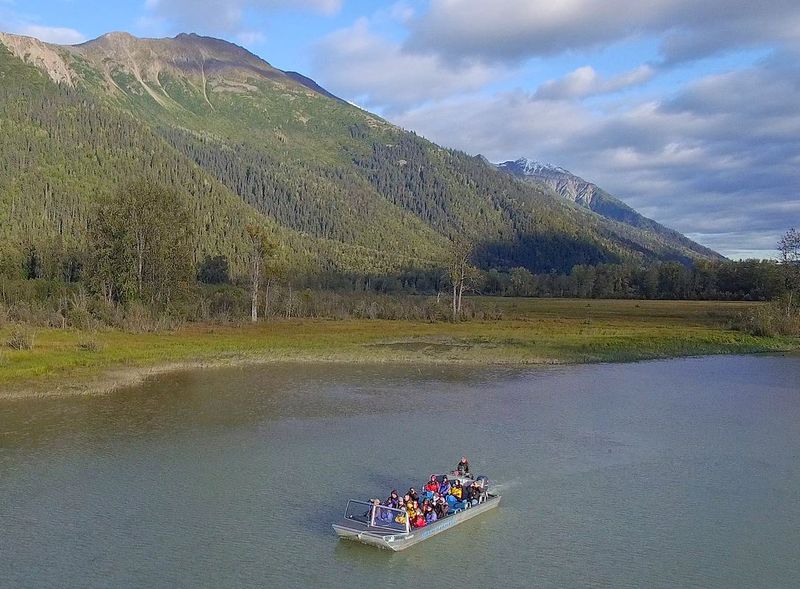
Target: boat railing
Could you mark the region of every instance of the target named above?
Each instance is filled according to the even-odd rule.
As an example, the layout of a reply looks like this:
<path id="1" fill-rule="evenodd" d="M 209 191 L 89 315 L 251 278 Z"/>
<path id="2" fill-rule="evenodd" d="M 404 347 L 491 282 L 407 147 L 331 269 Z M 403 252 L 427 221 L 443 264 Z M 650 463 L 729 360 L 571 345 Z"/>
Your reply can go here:
<path id="1" fill-rule="evenodd" d="M 406 511 L 401 509 L 397 509 L 382 505 L 369 502 L 354 500 L 349 500 L 345 512 L 344 516 L 346 520 L 355 521 L 370 527 L 397 533 L 410 533 L 409 523 Z"/>

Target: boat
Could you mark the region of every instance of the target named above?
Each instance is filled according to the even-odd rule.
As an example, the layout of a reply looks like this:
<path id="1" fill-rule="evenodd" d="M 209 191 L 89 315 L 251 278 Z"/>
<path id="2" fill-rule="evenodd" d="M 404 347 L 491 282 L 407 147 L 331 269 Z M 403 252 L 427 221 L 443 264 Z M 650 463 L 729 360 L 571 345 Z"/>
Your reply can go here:
<path id="1" fill-rule="evenodd" d="M 337 535 L 341 539 L 349 540 L 393 551 L 403 550 L 494 508 L 499 505 L 502 496 L 489 492 L 487 477 L 470 478 L 455 472 L 447 475 L 450 480 L 459 479 L 464 487 L 470 485 L 476 480 L 483 485 L 483 492 L 477 500 L 460 502 L 451 512 L 441 519 L 420 528 L 412 528 L 404 509 L 396 509 L 373 502 L 352 499 L 348 501 L 343 518 L 332 526 Z"/>

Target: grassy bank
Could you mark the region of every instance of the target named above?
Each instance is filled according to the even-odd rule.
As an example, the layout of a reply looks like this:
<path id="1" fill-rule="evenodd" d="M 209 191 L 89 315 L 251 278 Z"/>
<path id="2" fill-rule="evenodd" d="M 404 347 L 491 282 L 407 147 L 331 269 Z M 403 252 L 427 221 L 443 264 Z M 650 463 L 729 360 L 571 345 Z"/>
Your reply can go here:
<path id="1" fill-rule="evenodd" d="M 429 323 L 405 321 L 367 321 L 289 320 L 237 327 L 192 325 L 167 333 L 136 334 L 113 330 L 90 334 L 75 330 L 37 329 L 32 350 L 13 350 L 5 346 L 0 354 L 0 396 L 97 392 L 134 382 L 153 372 L 183 367 L 289 360 L 301 361 L 497 364 L 527 364 L 623 361 L 691 355 L 792 350 L 800 348 L 798 339 L 754 337 L 725 327 L 732 317 L 749 309 L 750 303 L 536 299 L 483 299 L 480 304 L 501 310 L 507 319 L 458 323 Z M 0 328 L 0 342 L 8 340 L 11 327 Z"/>

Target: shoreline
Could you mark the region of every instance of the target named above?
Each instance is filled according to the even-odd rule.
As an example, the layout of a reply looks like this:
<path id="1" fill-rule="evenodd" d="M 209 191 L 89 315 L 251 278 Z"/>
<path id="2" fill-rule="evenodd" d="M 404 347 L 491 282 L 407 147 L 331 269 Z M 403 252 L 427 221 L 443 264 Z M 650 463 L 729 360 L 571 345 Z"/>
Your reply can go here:
<path id="1" fill-rule="evenodd" d="M 430 357 L 399 357 L 391 359 L 301 356 L 284 356 L 280 357 L 259 355 L 237 357 L 194 359 L 141 366 L 121 366 L 111 367 L 92 377 L 77 380 L 68 386 L 46 383 L 28 383 L 6 390 L 0 390 L 0 401 L 102 396 L 112 394 L 117 391 L 142 385 L 150 379 L 164 375 L 197 370 L 211 370 L 240 367 L 244 368 L 280 364 L 391 365 L 397 366 L 414 365 L 434 366 L 443 365 L 476 368 L 505 367 L 518 369 L 551 366 L 575 366 L 607 363 L 618 364 L 678 359 L 701 358 L 710 356 L 755 355 L 799 355 L 798 349 L 768 349 L 720 351 L 705 353 L 686 353 L 670 355 L 638 355 L 627 358 L 609 359 L 605 358 L 578 360 L 568 360 L 552 358 L 534 358 L 512 361 L 499 361 L 495 359 L 481 361 L 475 360 L 469 361 Z"/>
<path id="2" fill-rule="evenodd" d="M 789 353 L 800 351 L 800 337 L 760 337 L 729 329 L 730 319 L 748 306 L 735 303 L 708 302 L 539 299 L 513 299 L 503 302 L 514 315 L 507 319 L 438 323 L 404 320 L 367 320 L 291 319 L 239 325 L 188 324 L 169 332 L 132 333 L 118 330 L 90 331 L 36 327 L 34 348 L 25 351 L 0 347 L 0 400 L 102 395 L 145 382 L 149 378 L 172 372 L 281 363 L 308 363 L 491 366 L 517 367 L 639 361 L 722 354 Z M 13 324 L 0 328 L 0 345 L 7 341 Z"/>

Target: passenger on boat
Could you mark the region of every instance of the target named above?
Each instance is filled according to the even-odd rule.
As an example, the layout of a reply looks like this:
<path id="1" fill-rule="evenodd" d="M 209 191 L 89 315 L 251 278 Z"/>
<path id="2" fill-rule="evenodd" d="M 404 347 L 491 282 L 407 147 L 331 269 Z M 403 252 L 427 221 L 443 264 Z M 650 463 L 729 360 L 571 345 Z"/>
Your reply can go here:
<path id="1" fill-rule="evenodd" d="M 439 487 L 439 483 L 435 474 L 432 474 L 429 481 L 424 488 L 426 492 L 434 493 L 438 491 Z"/>
<path id="2" fill-rule="evenodd" d="M 380 506 L 380 501 L 377 499 L 375 499 L 374 498 L 369 500 L 369 504 L 373 506 Z M 365 513 L 365 517 L 370 517 L 373 509 L 370 507 L 369 511 Z"/>
<path id="3" fill-rule="evenodd" d="M 463 497 L 463 488 L 460 479 L 456 479 L 452 485 L 451 484 L 450 494 L 455 497 L 457 501 L 461 501 Z"/>
<path id="4" fill-rule="evenodd" d="M 442 480 L 440 484 L 438 492 L 442 495 L 446 496 L 450 491 L 451 486 L 449 481 L 447 475 L 443 475 Z"/>
<path id="5" fill-rule="evenodd" d="M 434 510 L 437 515 L 437 519 L 441 519 L 445 517 L 449 509 L 449 507 L 446 501 L 442 496 L 438 496 L 433 506 Z"/>
<path id="6" fill-rule="evenodd" d="M 390 507 L 396 509 L 400 508 L 402 504 L 398 494 L 397 490 L 392 490 L 391 494 L 387 499 L 384 504 L 385 506 Z"/>
<path id="7" fill-rule="evenodd" d="M 412 501 L 405 502 L 404 508 L 408 517 L 409 522 L 413 525 L 414 520 L 416 516 L 416 511 Z"/>
<path id="8" fill-rule="evenodd" d="M 469 463 L 468 459 L 464 456 L 462 456 L 460 461 L 457 466 L 457 470 L 458 474 L 465 476 L 470 476 L 470 470 Z"/>
<path id="9" fill-rule="evenodd" d="M 426 523 L 425 517 L 423 512 L 419 505 L 418 501 L 414 501 L 412 505 L 413 516 L 411 517 L 412 527 L 423 527 Z"/>
<path id="10" fill-rule="evenodd" d="M 473 488 L 471 484 L 464 487 L 462 492 L 463 500 L 466 501 L 468 505 L 471 505 L 473 490 Z"/>
<path id="11" fill-rule="evenodd" d="M 419 500 L 419 496 L 417 492 L 414 488 L 415 487 L 411 487 L 408 492 L 408 494 L 412 500 L 413 501 L 417 501 Z"/>
<path id="12" fill-rule="evenodd" d="M 468 499 L 472 505 L 476 504 L 480 502 L 485 491 L 482 484 L 477 481 L 473 481 L 468 488 L 469 494 L 468 493 Z"/>
<path id="13" fill-rule="evenodd" d="M 412 521 L 412 527 L 417 528 L 424 527 L 427 523 L 425 517 L 420 512 Z"/>
<path id="14" fill-rule="evenodd" d="M 425 505 L 424 511 L 426 523 L 430 524 L 437 521 L 438 517 L 432 505 L 429 503 Z"/>
<path id="15" fill-rule="evenodd" d="M 384 509 L 379 499 L 371 499 L 370 502 L 374 507 L 374 521 L 381 523 L 387 523 L 391 521 L 392 517 L 391 513 L 388 509 Z"/>

